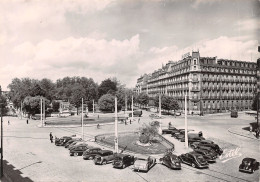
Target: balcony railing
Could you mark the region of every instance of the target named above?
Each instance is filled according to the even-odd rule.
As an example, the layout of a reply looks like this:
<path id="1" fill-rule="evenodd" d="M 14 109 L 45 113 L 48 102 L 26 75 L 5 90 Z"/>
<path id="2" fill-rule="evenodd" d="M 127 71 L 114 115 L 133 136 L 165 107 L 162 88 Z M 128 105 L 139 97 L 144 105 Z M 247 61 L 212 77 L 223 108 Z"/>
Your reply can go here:
<path id="1" fill-rule="evenodd" d="M 200 91 L 199 87 L 193 87 L 192 86 L 191 91 Z"/>

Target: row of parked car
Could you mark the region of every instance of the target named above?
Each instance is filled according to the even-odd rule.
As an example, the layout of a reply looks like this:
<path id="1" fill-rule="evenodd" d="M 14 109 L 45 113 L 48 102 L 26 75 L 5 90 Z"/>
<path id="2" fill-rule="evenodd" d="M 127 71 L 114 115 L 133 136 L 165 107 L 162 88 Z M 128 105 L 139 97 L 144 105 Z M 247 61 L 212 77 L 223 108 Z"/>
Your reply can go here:
<path id="1" fill-rule="evenodd" d="M 75 136 L 63 136 L 63 137 L 55 139 L 55 145 L 58 146 L 64 146 L 64 147 L 69 149 L 69 152 L 70 156 L 82 156 L 84 160 L 93 160 L 94 164 L 98 165 L 96 164 L 104 165 L 108 163 L 112 163 L 113 167 L 116 168 L 125 168 L 128 166 L 133 165 L 133 169 L 136 171 L 142 171 L 147 172 L 156 164 L 156 160 L 154 157 L 150 156 L 141 156 L 143 155 L 135 156 L 127 154 L 117 153 L 113 153 L 113 151 L 109 150 L 102 150 L 101 148 L 97 147 L 90 146 L 80 138 L 76 138 Z"/>
<path id="2" fill-rule="evenodd" d="M 201 168 L 208 167 L 208 163 L 211 162 L 215 162 L 218 156 L 222 154 L 223 150 L 216 144 L 214 142 L 210 140 L 206 140 L 203 136 L 202 132 L 194 132 L 194 130 L 188 130 L 188 142 L 189 146 L 193 149 L 193 152 L 183 154 L 178 157 L 181 161 L 181 162 L 192 166 L 193 167 Z M 253 173 L 254 171 L 259 169 L 260 164 L 256 159 L 247 157 L 243 159 L 241 164 L 239 166 L 239 171 L 244 172 Z M 171 134 L 171 136 L 182 142 L 185 142 L 185 130 L 183 129 L 178 129 L 174 127 L 170 126 L 166 129 L 162 130 L 163 135 L 164 134 Z"/>

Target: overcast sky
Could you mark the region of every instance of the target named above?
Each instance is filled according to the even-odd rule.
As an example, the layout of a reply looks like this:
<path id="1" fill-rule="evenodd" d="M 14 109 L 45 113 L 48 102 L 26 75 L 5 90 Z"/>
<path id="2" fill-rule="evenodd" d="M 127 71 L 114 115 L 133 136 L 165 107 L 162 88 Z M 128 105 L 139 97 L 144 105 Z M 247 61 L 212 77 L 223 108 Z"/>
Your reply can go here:
<path id="1" fill-rule="evenodd" d="M 159 68 L 170 60 L 180 60 L 182 54 L 190 51 L 199 49 L 201 56 L 206 56 L 247 61 L 255 61 L 260 57 L 257 52 L 260 36 L 260 0 L 138 0 L 38 0 L 1 0 L 0 5 L 0 84 L 3 90 L 7 90 L 7 85 L 16 77 L 20 78 L 27 77 L 38 79 L 47 78 L 55 81 L 66 76 L 81 76 L 90 77 L 99 83 L 106 78 L 115 77 L 128 87 L 134 87 L 139 76 L 145 73 L 150 73 Z"/>

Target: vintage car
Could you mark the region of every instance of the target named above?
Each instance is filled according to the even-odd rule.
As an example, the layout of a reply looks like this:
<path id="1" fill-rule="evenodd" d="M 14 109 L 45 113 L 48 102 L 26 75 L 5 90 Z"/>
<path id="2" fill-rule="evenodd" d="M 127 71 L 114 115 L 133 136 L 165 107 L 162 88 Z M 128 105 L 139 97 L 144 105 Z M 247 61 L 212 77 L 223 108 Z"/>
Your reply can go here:
<path id="1" fill-rule="evenodd" d="M 257 160 L 253 158 L 245 158 L 241 161 L 243 162 L 239 165 L 239 171 L 243 172 L 254 173 L 254 171 L 259 169 L 259 162 L 257 162 Z"/>
<path id="2" fill-rule="evenodd" d="M 169 153 L 163 156 L 163 157 L 159 159 L 162 164 L 172 169 L 181 169 L 181 162 L 178 157 L 178 156 L 175 155 L 171 153 Z"/>
<path id="3" fill-rule="evenodd" d="M 78 139 L 72 139 L 68 141 L 65 145 L 65 148 L 68 148 L 70 145 L 71 144 L 76 141 L 82 141 L 82 139 L 80 138 L 76 138 Z"/>
<path id="4" fill-rule="evenodd" d="M 179 130 L 172 131 L 171 136 L 177 139 L 178 139 L 182 138 L 185 134 L 185 129 L 177 129 Z M 187 130 L 188 132 L 195 131 L 193 129 L 189 129 Z"/>
<path id="5" fill-rule="evenodd" d="M 70 156 L 74 156 L 72 155 L 77 156 L 82 156 L 83 152 L 87 150 L 89 148 L 91 148 L 91 146 L 85 145 L 81 145 L 76 147 L 75 147 L 69 150 L 69 152 Z"/>
<path id="6" fill-rule="evenodd" d="M 200 146 L 206 146 L 210 147 L 219 155 L 221 155 L 223 152 L 223 150 L 216 144 L 212 141 L 210 140 L 203 140 L 199 142 L 193 142 L 195 143 L 191 144 L 191 148 L 196 149 L 196 148 L 200 148 Z"/>
<path id="7" fill-rule="evenodd" d="M 70 144 L 68 148 L 69 150 L 77 146 L 86 144 L 86 142 L 84 141 L 77 141 L 73 142 L 72 144 Z"/>
<path id="8" fill-rule="evenodd" d="M 119 153 L 121 154 L 115 154 L 115 157 L 112 163 L 113 167 L 116 168 L 123 168 L 123 169 L 127 167 L 128 166 L 133 165 L 135 160 L 134 156 L 127 154 L 123 154 Z"/>
<path id="9" fill-rule="evenodd" d="M 141 171 L 148 172 L 156 163 L 156 159 L 150 156 L 139 156 L 135 157 L 135 160 L 133 168 L 134 171 Z"/>
<path id="10" fill-rule="evenodd" d="M 58 146 L 64 146 L 68 141 L 72 139 L 73 138 L 68 136 L 64 136 L 56 140 L 55 138 L 55 145 Z"/>
<path id="11" fill-rule="evenodd" d="M 181 162 L 186 164 L 190 165 L 195 168 L 197 167 L 198 168 L 206 168 L 208 167 L 208 163 L 207 162 L 202 155 L 195 152 L 188 152 L 190 153 L 182 154 L 180 155 L 179 158 Z"/>
<path id="12" fill-rule="evenodd" d="M 94 148 L 90 148 L 86 150 L 83 154 L 83 159 L 87 160 L 88 159 L 92 160 L 92 158 L 93 160 L 95 156 L 98 155 L 101 150 L 101 148 L 96 147 Z"/>
<path id="13" fill-rule="evenodd" d="M 195 152 L 202 155 L 207 161 L 208 162 L 215 162 L 217 157 L 217 154 L 215 152 L 203 149 L 194 149 L 194 153 Z"/>
<path id="14" fill-rule="evenodd" d="M 170 127 L 166 128 L 168 129 L 163 129 L 162 132 L 162 134 L 172 134 L 174 132 L 178 132 L 180 131 L 176 128 L 172 126 Z"/>
<path id="15" fill-rule="evenodd" d="M 113 152 L 114 151 L 106 150 L 101 150 L 98 155 L 95 156 L 93 161 L 94 161 L 95 164 L 101 164 L 103 165 L 109 163 L 107 162 L 111 162 L 113 161 L 115 156 Z"/>

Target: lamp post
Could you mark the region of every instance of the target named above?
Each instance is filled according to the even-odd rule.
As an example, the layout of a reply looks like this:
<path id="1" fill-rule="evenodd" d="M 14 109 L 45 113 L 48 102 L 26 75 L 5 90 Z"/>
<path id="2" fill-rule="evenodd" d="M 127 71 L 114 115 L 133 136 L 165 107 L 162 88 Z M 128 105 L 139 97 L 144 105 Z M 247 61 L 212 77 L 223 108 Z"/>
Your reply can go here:
<path id="1" fill-rule="evenodd" d="M 115 97 L 115 152 L 118 153 L 118 126 L 117 111 L 117 97 Z"/>
<path id="2" fill-rule="evenodd" d="M 82 114 L 81 118 L 82 122 L 82 140 L 84 140 L 84 132 L 83 119 L 83 97 L 82 100 L 82 111 L 81 116 Z"/>

